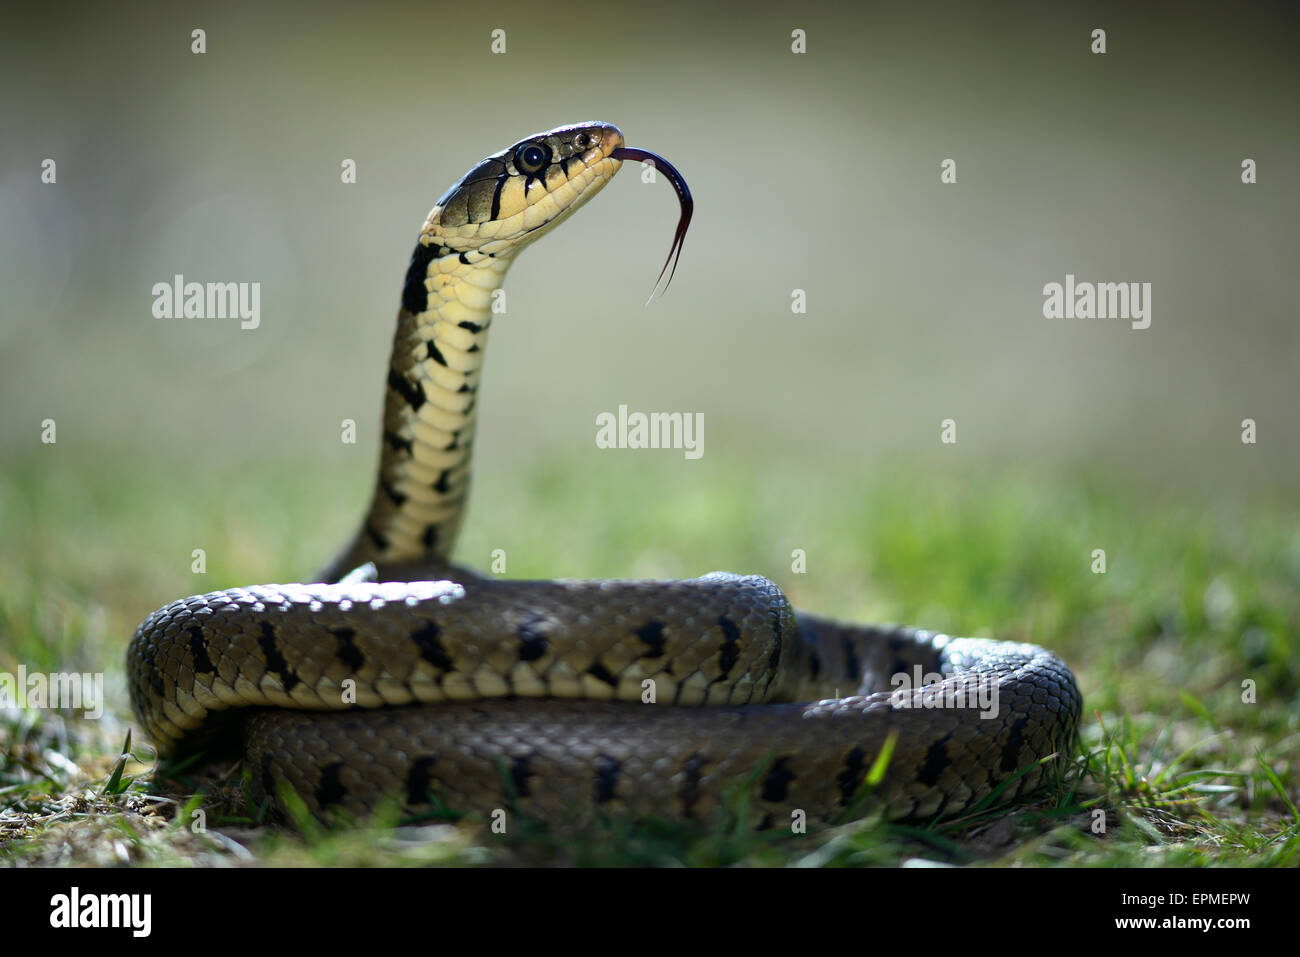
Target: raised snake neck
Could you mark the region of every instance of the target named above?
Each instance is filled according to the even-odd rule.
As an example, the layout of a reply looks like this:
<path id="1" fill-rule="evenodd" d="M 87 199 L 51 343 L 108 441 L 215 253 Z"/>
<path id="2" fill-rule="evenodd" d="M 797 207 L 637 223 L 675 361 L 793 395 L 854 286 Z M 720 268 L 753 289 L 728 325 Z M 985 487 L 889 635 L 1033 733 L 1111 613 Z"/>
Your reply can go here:
<path id="1" fill-rule="evenodd" d="M 423 227 L 405 282 L 388 376 L 379 476 L 369 512 L 356 539 L 320 576 L 329 583 L 370 562 L 385 585 L 350 576 L 341 584 L 255 586 L 194 596 L 161 608 L 140 625 L 128 651 L 128 672 L 135 713 L 166 753 L 242 754 L 256 793 L 281 800 L 292 789 L 314 814 L 365 813 L 390 804 L 418 814 L 438 807 L 488 816 L 506 806 L 562 825 L 608 813 L 705 819 L 739 793 L 751 823 L 770 827 L 797 817 L 829 821 L 855 809 L 864 791 L 891 817 L 932 817 L 1017 798 L 1046 782 L 1072 747 L 1081 701 L 1071 673 L 1057 658 L 1034 646 L 941 636 L 911 628 L 841 624 L 794 611 L 776 586 L 762 578 L 720 575 L 680 582 L 514 582 L 486 580 L 447 562 L 466 505 L 477 390 L 494 297 L 514 256 L 592 197 L 618 171 L 622 157 L 660 162 L 684 202 L 674 252 L 689 220 L 689 194 L 677 171 L 655 155 L 624 147 L 622 133 L 608 124 L 586 123 L 535 134 L 481 162 L 439 200 Z M 938 674 L 938 683 L 914 699 L 885 692 L 896 675 Z M 877 761 L 884 776 L 867 781 Z"/>
<path id="2" fill-rule="evenodd" d="M 508 175 L 508 166 L 518 146 L 484 160 L 436 205 L 424 224 L 406 276 L 388 372 L 383 421 L 383 443 L 378 479 L 368 513 L 354 543 L 321 576 L 330 582 L 368 561 L 379 565 L 420 560 L 438 564 L 447 561 L 464 513 L 475 424 L 475 405 L 495 294 L 502 286 L 508 267 L 522 248 L 558 223 L 559 216 L 534 229 L 525 240 L 484 240 L 482 223 L 499 221 L 502 203 L 523 198 L 535 179 Z M 566 216 L 597 192 L 622 164 L 608 155 L 622 144 L 621 133 L 601 127 L 599 144 L 584 151 L 573 148 L 574 127 L 531 136 L 524 142 L 545 140 L 563 176 L 584 188 L 564 210 Z M 575 169 L 572 178 L 563 172 L 565 163 Z"/>

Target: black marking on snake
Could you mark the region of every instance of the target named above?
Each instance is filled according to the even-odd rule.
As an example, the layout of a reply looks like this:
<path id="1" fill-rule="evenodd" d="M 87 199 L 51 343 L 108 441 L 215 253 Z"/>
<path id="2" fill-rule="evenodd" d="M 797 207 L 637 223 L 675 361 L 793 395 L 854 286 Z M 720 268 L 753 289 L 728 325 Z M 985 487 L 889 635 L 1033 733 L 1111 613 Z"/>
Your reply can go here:
<path id="1" fill-rule="evenodd" d="M 910 674 L 911 670 L 908 662 L 902 657 L 896 654 L 892 658 L 888 674 L 893 675 L 901 675 Z"/>
<path id="2" fill-rule="evenodd" d="M 389 541 L 387 537 L 367 523 L 365 527 L 365 533 L 375 545 L 378 548 L 382 551 L 386 551 L 389 547 Z"/>
<path id="3" fill-rule="evenodd" d="M 1020 769 L 1019 758 L 1024 743 L 1023 732 L 1029 720 L 1027 716 L 1021 716 L 1011 728 L 1008 738 L 1003 746 L 999 763 L 1001 771 L 1011 773 Z"/>
<path id="4" fill-rule="evenodd" d="M 856 680 L 861 681 L 863 674 L 862 666 L 854 643 L 849 637 L 843 636 L 842 643 L 845 660 L 845 665 L 848 676 Z"/>
<path id="5" fill-rule="evenodd" d="M 535 661 L 544 656 L 549 648 L 549 642 L 543 629 L 546 622 L 544 617 L 536 615 L 519 624 L 517 628 L 517 634 L 520 640 L 519 659 L 528 662 Z"/>
<path id="6" fill-rule="evenodd" d="M 451 469 L 445 469 L 440 472 L 438 479 L 430 487 L 435 491 L 444 494 L 448 492 L 449 488 L 447 482 Z"/>
<path id="7" fill-rule="evenodd" d="M 364 655 L 354 642 L 356 635 L 355 629 L 344 627 L 329 629 L 337 640 L 338 645 L 335 651 L 336 658 L 344 665 L 353 671 L 359 671 L 364 665 L 366 660 Z"/>
<path id="8" fill-rule="evenodd" d="M 411 440 L 403 438 L 390 430 L 385 430 L 383 434 L 383 438 L 394 451 L 404 451 L 409 455 L 413 453 L 413 445 Z"/>
<path id="9" fill-rule="evenodd" d="M 274 627 L 270 622 L 262 621 L 261 626 L 261 635 L 259 639 L 259 644 L 266 658 L 266 666 L 268 671 L 276 675 L 280 680 L 285 692 L 289 692 L 300 682 L 300 678 L 291 669 L 276 645 L 276 635 Z"/>
<path id="10" fill-rule="evenodd" d="M 204 674 L 214 673 L 216 670 L 207 653 L 207 645 L 200 626 L 194 625 L 186 629 L 189 636 L 189 649 L 191 653 L 193 670 L 197 673 Z"/>
<path id="11" fill-rule="evenodd" d="M 467 320 L 463 320 L 457 323 L 458 327 L 476 334 L 482 331 L 484 325 Z"/>
<path id="12" fill-rule="evenodd" d="M 447 368 L 447 361 L 441 352 L 437 347 L 434 341 L 431 340 L 427 342 L 427 357 L 442 366 Z"/>
<path id="13" fill-rule="evenodd" d="M 718 677 L 714 678 L 713 682 L 725 680 L 739 659 L 739 647 L 740 631 L 736 624 L 725 614 L 718 618 L 718 623 L 724 633 L 724 640 L 719 650 L 719 663 L 720 673 Z"/>
<path id="14" fill-rule="evenodd" d="M 460 252 L 458 257 L 460 262 L 465 265 L 471 265 L 470 261 L 467 257 L 466 252 Z M 495 216 L 491 218 L 495 219 Z"/>
<path id="15" fill-rule="evenodd" d="M 427 400 L 420 382 L 413 382 L 393 368 L 388 371 L 388 383 L 414 411 L 418 411 Z M 433 349 L 433 342 L 428 345 Z"/>
<path id="16" fill-rule="evenodd" d="M 437 759 L 431 756 L 423 756 L 413 760 L 407 773 L 406 788 L 406 804 L 411 805 L 431 804 L 432 771 Z"/>
<path id="17" fill-rule="evenodd" d="M 274 778 L 271 772 L 273 761 L 270 754 L 264 754 L 260 763 L 261 785 L 264 794 L 271 797 L 276 795 L 276 788 Z"/>
<path id="18" fill-rule="evenodd" d="M 650 648 L 641 654 L 639 658 L 658 658 L 663 656 L 665 651 L 664 623 L 656 619 L 651 619 L 642 626 L 634 631 L 635 635 Z"/>
<path id="19" fill-rule="evenodd" d="M 597 804 L 606 803 L 614 799 L 621 767 L 621 762 L 609 755 L 603 754 L 598 756 L 595 781 L 595 800 Z"/>
<path id="20" fill-rule="evenodd" d="M 788 769 L 787 764 L 791 760 L 791 756 L 784 756 L 776 760 L 764 778 L 762 788 L 761 796 L 763 800 L 772 802 L 787 800 L 789 783 L 795 779 L 794 773 Z"/>
<path id="21" fill-rule="evenodd" d="M 516 797 L 523 798 L 531 796 L 527 779 L 535 774 L 530 767 L 531 756 L 525 755 L 514 759 L 511 765 L 509 773 Z"/>
<path id="22" fill-rule="evenodd" d="M 344 762 L 338 761 L 324 766 L 321 770 L 320 782 L 315 790 L 316 801 L 322 808 L 341 803 L 346 796 L 346 789 L 342 786 L 340 775 L 344 766 Z"/>
<path id="23" fill-rule="evenodd" d="M 607 668 L 602 662 L 598 661 L 587 670 L 587 673 L 612 687 L 617 688 L 618 684 L 618 680 Z"/>
<path id="24" fill-rule="evenodd" d="M 406 502 L 409 497 L 404 494 L 399 492 L 381 475 L 378 482 L 380 488 L 398 508 L 402 507 Z"/>
<path id="25" fill-rule="evenodd" d="M 495 221 L 499 218 L 500 212 L 500 200 L 503 189 L 508 177 L 504 175 L 497 177 L 497 182 L 493 192 L 489 221 Z"/>
<path id="26" fill-rule="evenodd" d="M 916 780 L 927 786 L 933 786 L 937 785 L 943 772 L 951 764 L 946 745 L 951 735 L 945 735 L 942 739 L 931 744 L 928 749 L 924 761 L 915 776 Z"/>
<path id="27" fill-rule="evenodd" d="M 706 763 L 705 759 L 696 751 L 684 763 L 682 767 L 683 781 L 678 790 L 678 796 L 682 803 L 683 818 L 694 819 L 694 807 L 701 794 L 702 770 Z"/>
<path id="28" fill-rule="evenodd" d="M 421 542 L 427 548 L 433 548 L 438 538 L 438 524 L 431 524 L 426 526 L 421 536 Z"/>
<path id="29" fill-rule="evenodd" d="M 435 623 L 427 620 L 419 629 L 411 633 L 410 637 L 419 650 L 421 658 L 443 672 L 451 671 L 454 666 L 452 659 L 440 641 L 440 627 Z"/>
<path id="30" fill-rule="evenodd" d="M 843 769 L 836 779 L 840 789 L 840 806 L 849 806 L 861 786 L 865 773 L 865 755 L 862 749 L 855 746 L 846 755 Z"/>
<path id="31" fill-rule="evenodd" d="M 402 307 L 410 313 L 417 314 L 426 311 L 428 303 L 428 292 L 425 282 L 429 263 L 437 256 L 436 246 L 417 243 L 411 259 L 404 285 L 402 299 Z"/>

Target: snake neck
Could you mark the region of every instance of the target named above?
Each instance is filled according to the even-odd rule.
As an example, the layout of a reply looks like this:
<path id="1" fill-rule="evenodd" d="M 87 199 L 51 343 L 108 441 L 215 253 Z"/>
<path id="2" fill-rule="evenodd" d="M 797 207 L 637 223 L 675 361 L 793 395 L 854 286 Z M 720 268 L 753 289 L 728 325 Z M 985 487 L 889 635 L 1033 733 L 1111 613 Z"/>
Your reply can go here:
<path id="1" fill-rule="evenodd" d="M 388 369 L 379 474 L 368 513 L 353 543 L 320 577 L 332 582 L 363 563 L 446 565 L 462 521 L 468 492 L 477 394 L 492 312 L 493 293 L 501 287 L 512 256 L 456 251 L 441 244 L 432 226 L 427 223 L 408 270 Z"/>

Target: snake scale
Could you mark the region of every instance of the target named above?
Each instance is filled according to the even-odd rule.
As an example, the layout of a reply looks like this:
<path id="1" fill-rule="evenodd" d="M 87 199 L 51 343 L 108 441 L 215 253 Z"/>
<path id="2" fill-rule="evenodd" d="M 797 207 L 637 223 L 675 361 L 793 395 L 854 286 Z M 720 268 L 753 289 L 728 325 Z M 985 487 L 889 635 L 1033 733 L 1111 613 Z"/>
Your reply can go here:
<path id="1" fill-rule="evenodd" d="M 1073 676 L 1060 659 L 1033 645 L 949 637 L 906 627 L 843 624 L 794 610 L 779 589 L 764 577 L 715 574 L 684 581 L 509 581 L 487 578 L 448 563 L 466 503 L 477 393 L 494 297 L 514 256 L 593 197 L 628 159 L 652 162 L 677 190 L 683 212 L 665 270 L 680 250 L 693 205 L 681 174 L 655 153 L 628 147 L 616 126 L 586 122 L 533 135 L 481 161 L 437 202 L 422 228 L 405 281 L 388 373 L 378 482 L 361 532 L 315 583 L 233 588 L 171 602 L 141 623 L 128 648 L 128 677 L 134 712 L 167 758 L 242 759 L 255 798 L 284 802 L 291 791 L 321 820 L 351 819 L 388 806 L 416 815 L 443 808 L 487 817 L 505 808 L 557 825 L 579 825 L 613 814 L 709 822 L 724 807 L 758 827 L 834 821 L 870 805 L 891 818 L 930 819 L 1017 799 L 1046 782 L 1070 756 L 1082 703 Z"/>

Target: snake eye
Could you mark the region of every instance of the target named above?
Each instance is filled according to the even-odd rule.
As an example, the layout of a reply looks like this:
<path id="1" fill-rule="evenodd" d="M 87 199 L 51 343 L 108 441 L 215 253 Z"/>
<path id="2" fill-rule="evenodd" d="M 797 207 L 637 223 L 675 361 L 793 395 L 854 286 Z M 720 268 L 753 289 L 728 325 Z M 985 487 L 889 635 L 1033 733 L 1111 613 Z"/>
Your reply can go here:
<path id="1" fill-rule="evenodd" d="M 548 163 L 550 154 L 548 149 L 535 143 L 528 143 L 521 145 L 514 153 L 514 163 L 520 171 L 530 174 L 535 172 Z"/>
<path id="2" fill-rule="evenodd" d="M 591 144 L 591 137 L 585 133 L 579 133 L 574 136 L 573 144 L 576 150 L 583 151 L 587 149 Z"/>

